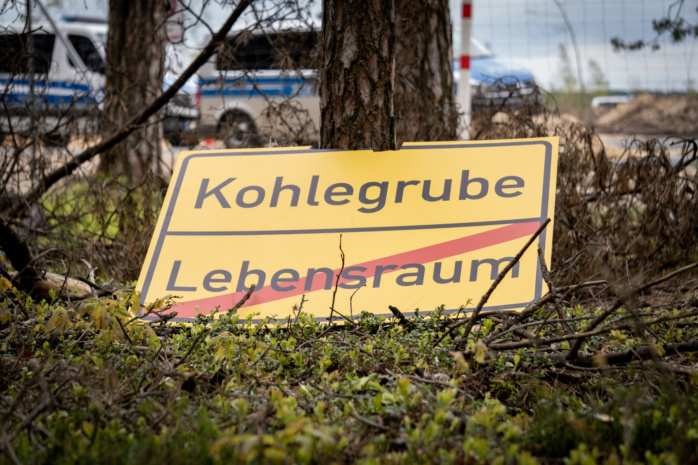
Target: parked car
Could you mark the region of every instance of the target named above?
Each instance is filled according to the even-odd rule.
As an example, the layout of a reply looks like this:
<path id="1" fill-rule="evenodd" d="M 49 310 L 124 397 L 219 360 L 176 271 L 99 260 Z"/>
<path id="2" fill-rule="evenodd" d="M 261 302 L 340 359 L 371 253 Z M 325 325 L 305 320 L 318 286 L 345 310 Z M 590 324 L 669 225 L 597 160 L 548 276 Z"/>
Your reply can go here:
<path id="1" fill-rule="evenodd" d="M 316 83 L 319 51 L 317 46 L 319 30 L 301 28 L 284 30 L 258 30 L 246 32 L 246 40 L 234 40 L 240 30 L 230 34 L 224 52 L 214 55 L 199 71 L 201 79 L 201 117 L 200 130 L 206 136 L 219 136 L 228 148 L 237 148 L 249 145 L 259 133 L 268 135 L 287 130 L 306 130 L 308 138 L 317 137 L 320 120 L 320 105 Z M 520 106 L 525 98 L 539 98 L 533 76 L 527 69 L 504 64 L 497 60 L 485 46 L 473 38 L 471 66 L 472 103 L 474 107 L 485 105 L 501 105 Z M 292 98 L 294 110 L 303 114 L 304 119 L 285 118 L 272 108 Z M 460 73 L 456 66 L 453 73 L 457 83 Z"/>
<path id="2" fill-rule="evenodd" d="M 634 98 L 630 95 L 624 94 L 619 94 L 617 95 L 597 96 L 592 99 L 591 104 L 592 107 L 601 107 L 612 108 L 620 104 L 628 103 Z"/>
<path id="3" fill-rule="evenodd" d="M 471 38 L 470 82 L 472 97 L 472 104 L 474 111 L 479 107 L 490 106 L 499 107 L 503 106 L 512 107 L 520 107 L 526 99 L 535 99 L 539 102 L 541 98 L 537 90 L 537 86 L 531 72 L 525 68 L 516 65 L 505 63 L 497 59 L 489 49 L 477 39 Z M 460 78 L 460 65 L 459 61 L 454 61 L 454 74 L 455 82 L 458 83 Z"/>
<path id="4" fill-rule="evenodd" d="M 31 47 L 34 52 L 30 55 L 29 34 L 22 31 L 22 27 L 9 27 L 0 32 L 0 90 L 4 104 L 0 108 L 0 132 L 28 133 L 32 127 L 32 113 L 34 129 L 45 141 L 58 145 L 66 145 L 73 133 L 98 133 L 99 115 L 104 97 L 107 25 L 106 21 L 75 17 L 62 19 L 56 22 L 57 31 L 48 23 L 31 34 Z M 172 101 L 164 108 L 164 133 L 168 139 L 177 142 L 184 131 L 194 130 L 201 114 L 197 107 L 198 77 L 189 80 Z M 73 63 L 67 43 L 71 44 L 82 63 Z M 177 77 L 172 75 L 166 75 L 163 84 L 166 89 Z"/>

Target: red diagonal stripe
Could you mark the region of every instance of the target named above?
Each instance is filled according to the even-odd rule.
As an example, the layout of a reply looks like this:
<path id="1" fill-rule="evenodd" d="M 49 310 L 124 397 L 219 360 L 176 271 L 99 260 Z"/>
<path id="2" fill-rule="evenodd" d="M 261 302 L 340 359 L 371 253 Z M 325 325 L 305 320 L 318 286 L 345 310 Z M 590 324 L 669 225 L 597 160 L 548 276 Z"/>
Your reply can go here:
<path id="1" fill-rule="evenodd" d="M 537 222 L 514 224 L 425 247 L 353 265 L 367 268 L 366 272 L 362 273 L 367 279 L 373 277 L 377 266 L 392 264 L 402 265 L 409 264 L 423 264 L 492 246 L 530 235 L 534 233 L 541 224 Z M 292 297 L 319 290 L 324 289 L 325 280 L 323 273 L 319 273 L 313 280 L 309 289 L 306 289 L 306 277 L 302 277 L 298 282 L 284 283 L 284 286 L 295 286 L 295 289 L 283 292 L 277 291 L 266 285 L 254 292 L 246 304 L 248 306 L 266 303 L 285 298 Z M 180 303 L 173 307 L 180 318 L 192 318 L 196 316 L 196 307 L 200 308 L 200 313 L 207 314 L 218 305 L 222 311 L 229 309 L 244 296 L 245 292 L 239 292 L 209 297 Z M 334 276 L 341 272 L 339 268 L 332 271 Z M 400 269 L 396 270 L 385 270 L 383 275 Z M 267 279 L 271 274 L 267 273 Z"/>

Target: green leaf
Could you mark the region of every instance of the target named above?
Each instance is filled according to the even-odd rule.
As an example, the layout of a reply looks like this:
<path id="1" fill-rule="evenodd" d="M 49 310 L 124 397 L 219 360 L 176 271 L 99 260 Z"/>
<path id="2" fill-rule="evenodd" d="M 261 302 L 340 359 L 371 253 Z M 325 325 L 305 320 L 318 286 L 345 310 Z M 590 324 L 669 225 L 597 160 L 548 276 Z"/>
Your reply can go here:
<path id="1" fill-rule="evenodd" d="M 381 393 L 379 393 L 373 398 L 372 403 L 373 407 L 377 410 L 378 410 L 382 407 L 382 403 L 383 397 Z"/>
<path id="2" fill-rule="evenodd" d="M 485 361 L 485 356 L 487 351 L 486 347 L 482 342 L 481 340 L 478 340 L 475 345 L 474 348 L 474 357 L 475 361 L 479 364 L 483 364 Z"/>

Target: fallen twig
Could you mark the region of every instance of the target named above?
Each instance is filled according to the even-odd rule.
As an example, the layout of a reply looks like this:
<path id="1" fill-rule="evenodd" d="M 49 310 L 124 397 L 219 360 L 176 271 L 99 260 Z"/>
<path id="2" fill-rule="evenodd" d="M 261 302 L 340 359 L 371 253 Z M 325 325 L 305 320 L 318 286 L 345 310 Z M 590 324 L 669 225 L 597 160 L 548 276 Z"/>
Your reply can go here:
<path id="1" fill-rule="evenodd" d="M 391 305 L 388 306 L 390 310 L 395 316 L 399 321 L 400 323 L 401 324 L 410 330 L 414 329 L 414 324 L 407 319 L 402 313 L 399 309 Z"/>
<path id="2" fill-rule="evenodd" d="M 545 356 L 550 360 L 557 365 L 562 366 L 568 363 L 571 365 L 585 368 L 626 364 L 635 360 L 647 360 L 660 358 L 660 352 L 657 348 L 661 348 L 665 356 L 688 352 L 694 352 L 698 351 L 698 341 L 690 341 L 671 344 L 665 344 L 660 346 L 650 345 L 638 347 L 621 352 L 578 356 L 572 359 L 568 359 L 566 354 L 552 354 Z"/>
<path id="3" fill-rule="evenodd" d="M 339 241 L 339 246 L 341 261 L 341 267 L 339 272 L 336 277 L 336 280 L 332 296 L 332 300 L 330 308 L 330 315 L 328 320 L 330 325 L 332 324 L 332 320 L 335 309 L 336 294 L 337 294 L 339 282 L 344 269 L 345 263 L 345 255 L 342 248 L 342 234 L 340 234 Z"/>
<path id="4" fill-rule="evenodd" d="M 643 292 L 658 284 L 662 283 L 680 274 L 690 270 L 698 266 L 698 262 L 685 266 L 660 278 L 659 278 L 630 291 L 627 295 L 635 295 Z M 618 297 L 612 306 L 603 312 L 587 326 L 586 331 L 588 332 L 593 330 L 597 327 L 622 305 L 624 298 Z M 576 358 L 580 349 L 586 338 L 582 337 L 583 338 L 576 339 L 568 354 L 568 359 L 571 360 Z"/>
<path id="5" fill-rule="evenodd" d="M 356 412 L 351 412 L 350 415 L 354 418 L 368 425 L 384 431 L 391 431 L 390 428 L 361 416 L 355 413 Z"/>
<path id="6" fill-rule="evenodd" d="M 487 345 L 487 344 L 507 331 L 513 326 L 518 323 L 520 323 L 532 315 L 543 306 L 553 300 L 552 294 L 548 293 L 540 299 L 530 304 L 519 313 L 509 318 L 501 325 L 486 337 L 483 342 Z M 557 288 L 556 291 L 559 294 L 564 294 L 578 289 L 608 284 L 608 282 L 604 280 L 597 281 L 593 281 Z"/>
<path id="7" fill-rule="evenodd" d="M 173 311 L 167 314 L 161 314 L 158 319 L 150 321 L 148 324 L 152 326 L 156 324 L 163 323 L 165 323 L 171 320 L 176 317 L 177 317 L 178 313 L 179 312 Z"/>
<path id="8" fill-rule="evenodd" d="M 254 292 L 256 285 L 254 282 L 250 287 L 246 293 L 240 300 L 240 301 L 229 310 L 228 313 L 233 314 L 248 300 L 253 292 Z"/>
<path id="9" fill-rule="evenodd" d="M 537 249 L 543 279 L 548 287 L 549 292 L 552 297 L 555 309 L 561 320 L 561 325 L 567 334 L 569 334 L 573 332 L 571 328 L 564 320 L 565 316 L 562 307 L 560 298 L 553 285 L 551 276 L 547 266 L 542 248 L 539 245 Z M 540 329 L 534 333 L 538 334 Z"/>
<path id="10" fill-rule="evenodd" d="M 507 350 L 553 344 L 558 342 L 583 340 L 591 337 L 607 333 L 614 330 L 626 330 L 635 328 L 634 322 L 620 325 L 608 326 L 601 328 L 578 333 L 569 334 L 543 339 L 530 340 L 488 345 L 488 349 L 496 351 Z M 688 313 L 657 318 L 643 323 L 647 325 L 652 325 L 690 317 L 694 316 L 698 316 L 698 311 Z M 578 357 L 570 357 L 570 360 L 576 359 Z"/>
<path id="11" fill-rule="evenodd" d="M 196 347 L 198 343 L 202 338 L 202 337 L 208 333 L 208 331 L 202 331 L 202 332 L 198 334 L 192 343 L 192 344 L 186 353 L 173 365 L 173 369 L 176 368 L 183 363 L 184 363 Z"/>

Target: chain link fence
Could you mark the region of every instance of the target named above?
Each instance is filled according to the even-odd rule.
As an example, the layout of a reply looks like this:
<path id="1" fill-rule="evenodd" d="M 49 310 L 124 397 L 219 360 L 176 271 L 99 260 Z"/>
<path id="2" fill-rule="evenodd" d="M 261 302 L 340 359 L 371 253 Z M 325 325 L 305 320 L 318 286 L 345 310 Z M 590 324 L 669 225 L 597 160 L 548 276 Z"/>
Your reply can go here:
<path id="1" fill-rule="evenodd" d="M 474 0 L 472 7 L 472 34 L 483 42 L 503 61 L 512 61 L 530 69 L 541 87 L 547 91 L 582 91 L 599 93 L 620 92 L 691 93 L 696 91 L 698 75 L 698 40 L 689 37 L 679 43 L 673 43 L 668 34 L 658 38 L 658 51 L 649 47 L 636 51 L 615 51 L 611 42 L 614 37 L 629 42 L 640 40 L 653 40 L 657 35 L 652 26 L 652 21 L 679 15 L 692 25 L 698 24 L 697 1 L 666 0 Z M 451 0 L 455 47 L 459 49 L 460 1 Z"/>

